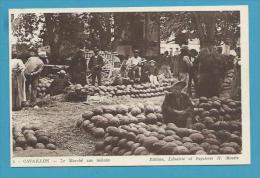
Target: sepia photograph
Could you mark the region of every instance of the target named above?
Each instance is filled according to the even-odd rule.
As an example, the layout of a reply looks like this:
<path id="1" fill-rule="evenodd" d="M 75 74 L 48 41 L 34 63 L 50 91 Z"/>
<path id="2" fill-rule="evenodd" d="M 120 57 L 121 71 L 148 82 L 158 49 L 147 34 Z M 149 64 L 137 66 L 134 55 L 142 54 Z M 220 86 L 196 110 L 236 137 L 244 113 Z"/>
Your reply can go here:
<path id="1" fill-rule="evenodd" d="M 11 165 L 15 167 L 32 166 L 120 166 L 153 165 L 203 165 L 250 164 L 250 156 L 249 74 L 248 15 L 247 6 L 224 6 L 218 7 L 203 6 L 196 7 L 89 8 L 80 9 L 9 9 L 10 101 Z"/>

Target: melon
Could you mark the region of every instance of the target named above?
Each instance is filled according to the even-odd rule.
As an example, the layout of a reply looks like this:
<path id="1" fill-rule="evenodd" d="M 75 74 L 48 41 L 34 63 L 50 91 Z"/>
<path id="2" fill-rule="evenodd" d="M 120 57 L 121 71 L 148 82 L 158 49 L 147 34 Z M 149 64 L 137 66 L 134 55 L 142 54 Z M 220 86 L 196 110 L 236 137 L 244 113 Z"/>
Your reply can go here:
<path id="1" fill-rule="evenodd" d="M 176 134 L 181 137 L 189 136 L 190 134 L 190 133 L 189 129 L 185 128 L 179 128 L 176 130 Z"/>
<path id="2" fill-rule="evenodd" d="M 99 115 L 103 114 L 103 109 L 100 107 L 94 107 L 96 108 L 92 109 L 92 111 L 94 114 L 95 115 Z"/>
<path id="3" fill-rule="evenodd" d="M 118 155 L 118 153 L 120 149 L 119 147 L 114 147 L 112 150 L 112 154 L 114 155 Z"/>
<path id="4" fill-rule="evenodd" d="M 26 140 L 24 136 L 18 136 L 16 139 L 16 145 L 23 147 L 26 143 Z"/>
<path id="5" fill-rule="evenodd" d="M 183 137 L 182 140 L 183 143 L 188 142 L 193 142 L 193 140 L 189 137 Z"/>
<path id="6" fill-rule="evenodd" d="M 87 111 L 82 114 L 82 118 L 86 120 L 90 120 L 93 115 L 94 117 L 94 112 L 90 111 Z"/>
<path id="7" fill-rule="evenodd" d="M 169 142 L 170 143 L 167 143 L 161 147 L 162 148 L 158 150 L 157 153 L 157 154 L 162 155 L 169 155 L 173 153 L 173 149 L 178 146 L 177 144 Z"/>
<path id="8" fill-rule="evenodd" d="M 155 142 L 152 147 L 152 149 L 157 151 L 161 149 L 163 146 L 167 144 L 167 142 L 162 140 L 158 140 L 160 141 Z"/>
<path id="9" fill-rule="evenodd" d="M 112 145 L 107 145 L 104 149 L 104 150 L 106 153 L 110 153 L 112 151 L 113 147 Z"/>
<path id="10" fill-rule="evenodd" d="M 175 138 L 171 136 L 168 136 L 162 139 L 164 140 L 162 141 L 169 142 L 175 141 Z"/>
<path id="11" fill-rule="evenodd" d="M 147 123 L 156 123 L 157 122 L 157 118 L 155 114 L 154 113 L 150 113 L 146 115 L 146 119 Z"/>
<path id="12" fill-rule="evenodd" d="M 128 113 L 128 107 L 124 105 L 118 105 L 116 109 L 116 113 L 119 114 L 120 114 L 124 115 Z"/>
<path id="13" fill-rule="evenodd" d="M 93 127 L 92 132 L 95 137 L 103 137 L 105 134 L 105 132 L 103 128 L 94 128 Z"/>
<path id="14" fill-rule="evenodd" d="M 133 145 L 132 143 L 131 150 L 132 152 L 136 150 L 137 148 L 141 146 L 141 144 L 139 143 L 134 143 Z"/>
<path id="15" fill-rule="evenodd" d="M 105 145 L 106 144 L 102 141 L 98 141 L 95 145 L 95 149 L 96 151 L 100 151 L 104 149 Z"/>
<path id="16" fill-rule="evenodd" d="M 186 155 L 190 153 L 188 149 L 184 146 L 178 146 L 173 149 L 173 154 L 176 155 Z"/>
<path id="17" fill-rule="evenodd" d="M 220 153 L 225 154 L 237 154 L 236 150 L 232 147 L 222 147 L 224 148 L 220 148 L 219 152 L 220 150 Z"/>
<path id="18" fill-rule="evenodd" d="M 190 148 L 190 153 L 193 154 L 194 154 L 198 151 L 203 150 L 204 152 L 204 148 L 200 146 L 197 146 Z"/>
<path id="19" fill-rule="evenodd" d="M 50 143 L 46 145 L 46 148 L 50 150 L 56 150 L 56 146 L 53 144 Z"/>
<path id="20" fill-rule="evenodd" d="M 136 107 L 134 107 L 132 108 L 130 113 L 132 114 L 130 115 L 136 116 L 140 114 L 142 113 L 140 112 L 142 112 L 140 108 Z"/>
<path id="21" fill-rule="evenodd" d="M 47 136 L 39 136 L 37 139 L 39 140 L 37 141 L 44 144 L 48 144 L 49 142 L 49 137 Z"/>
<path id="22" fill-rule="evenodd" d="M 204 140 L 205 137 L 201 134 L 199 133 L 193 133 L 195 134 L 191 134 L 189 137 L 193 142 L 200 143 Z"/>
<path id="23" fill-rule="evenodd" d="M 196 123 L 192 125 L 192 129 L 199 130 L 200 131 L 206 128 L 206 127 L 203 123 L 197 122 L 199 123 Z"/>
<path id="24" fill-rule="evenodd" d="M 15 146 L 14 151 L 23 151 L 23 148 L 21 147 L 16 147 Z"/>
<path id="25" fill-rule="evenodd" d="M 37 138 L 33 135 L 30 134 L 26 135 L 27 144 L 30 145 L 34 146 L 37 142 Z"/>
<path id="26" fill-rule="evenodd" d="M 42 143 L 37 143 L 35 146 L 36 149 L 45 149 L 45 145 Z"/>
<path id="27" fill-rule="evenodd" d="M 134 155 L 148 155 L 149 154 L 148 150 L 144 147 L 140 146 L 142 147 L 138 147 L 134 152 Z"/>
<path id="28" fill-rule="evenodd" d="M 176 132 L 172 130 L 166 130 L 165 133 L 166 136 L 176 135 Z"/>
<path id="29" fill-rule="evenodd" d="M 207 153 L 203 150 L 199 150 L 194 154 L 197 155 L 207 155 Z"/>

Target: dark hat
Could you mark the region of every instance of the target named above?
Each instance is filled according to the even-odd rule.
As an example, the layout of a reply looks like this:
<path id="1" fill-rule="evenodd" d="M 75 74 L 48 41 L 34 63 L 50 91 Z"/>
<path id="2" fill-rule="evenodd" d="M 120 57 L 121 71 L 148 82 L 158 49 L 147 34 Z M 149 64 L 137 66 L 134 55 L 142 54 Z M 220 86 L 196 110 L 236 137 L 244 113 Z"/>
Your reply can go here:
<path id="1" fill-rule="evenodd" d="M 132 52 L 136 53 L 139 53 L 139 50 L 136 49 Z"/>
<path id="2" fill-rule="evenodd" d="M 170 90 L 171 92 L 175 91 L 178 90 L 176 91 L 181 91 L 185 88 L 186 84 L 184 81 L 180 81 L 176 83 L 170 88 Z"/>

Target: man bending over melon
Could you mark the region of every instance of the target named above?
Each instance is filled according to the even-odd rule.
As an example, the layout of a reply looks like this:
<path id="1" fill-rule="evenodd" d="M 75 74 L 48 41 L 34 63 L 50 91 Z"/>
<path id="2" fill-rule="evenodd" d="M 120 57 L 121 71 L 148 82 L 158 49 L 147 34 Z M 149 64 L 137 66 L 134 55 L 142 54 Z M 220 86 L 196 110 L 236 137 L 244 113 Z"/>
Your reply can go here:
<path id="1" fill-rule="evenodd" d="M 171 93 L 167 94 L 162 105 L 162 110 L 164 119 L 166 123 L 173 123 L 178 127 L 185 128 L 183 127 L 190 128 L 191 128 L 192 123 L 193 111 L 193 105 L 191 100 L 188 95 L 182 92 L 186 85 L 186 83 L 182 81 L 175 83 L 170 90 Z"/>

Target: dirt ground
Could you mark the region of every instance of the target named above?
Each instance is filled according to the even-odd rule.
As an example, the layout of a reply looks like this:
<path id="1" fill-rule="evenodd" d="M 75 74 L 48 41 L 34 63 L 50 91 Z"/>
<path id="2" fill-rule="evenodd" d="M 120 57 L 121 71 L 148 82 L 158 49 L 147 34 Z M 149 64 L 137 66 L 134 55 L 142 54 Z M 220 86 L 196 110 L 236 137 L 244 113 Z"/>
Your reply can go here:
<path id="1" fill-rule="evenodd" d="M 77 128 L 75 128 L 75 124 L 78 119 L 81 118 L 81 114 L 85 111 L 93 108 L 100 105 L 111 104 L 118 104 L 120 103 L 129 105 L 138 103 L 148 101 L 152 102 L 156 104 L 162 104 L 164 97 L 165 96 L 144 99 L 124 98 L 104 98 L 103 102 L 97 103 L 93 102 L 85 103 L 73 103 L 64 101 L 62 95 L 50 98 L 44 100 L 45 105 L 38 108 L 25 108 L 20 111 L 16 111 L 12 113 L 13 126 L 20 128 L 25 125 L 28 126 L 34 125 L 38 126 L 49 133 L 55 139 L 60 150 L 69 151 L 71 154 L 79 156 L 94 155 L 94 145 L 97 140 L 87 133 Z M 41 156 L 46 156 L 43 151 Z"/>

